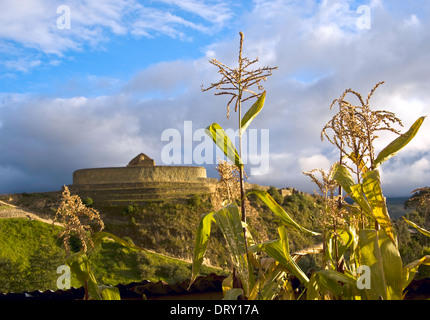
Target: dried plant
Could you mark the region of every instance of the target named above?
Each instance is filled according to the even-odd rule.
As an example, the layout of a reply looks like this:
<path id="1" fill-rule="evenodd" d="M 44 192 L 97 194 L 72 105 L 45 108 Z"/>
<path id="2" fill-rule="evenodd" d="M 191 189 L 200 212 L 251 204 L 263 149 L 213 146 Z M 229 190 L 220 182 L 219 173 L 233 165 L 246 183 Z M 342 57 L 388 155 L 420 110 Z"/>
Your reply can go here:
<path id="1" fill-rule="evenodd" d="M 219 160 L 218 166 L 216 168 L 219 174 L 219 182 L 218 180 L 215 196 L 216 200 L 215 201 L 216 205 L 215 206 L 216 210 L 221 209 L 223 201 L 227 201 L 230 203 L 235 200 L 240 199 L 240 189 L 239 168 L 234 164 L 224 160 Z"/>
<path id="2" fill-rule="evenodd" d="M 317 220 L 319 221 L 321 226 L 326 230 L 330 228 L 335 230 L 337 226 L 346 225 L 345 216 L 346 211 L 343 206 L 340 206 L 339 203 L 343 203 L 343 198 L 339 195 L 335 195 L 338 187 L 337 182 L 333 178 L 334 165 L 330 167 L 328 172 L 321 169 L 315 169 L 308 172 L 303 172 L 303 174 L 309 177 L 318 187 L 318 192 L 316 191 L 314 192 L 323 197 L 325 208 Z M 318 173 L 322 176 L 319 180 L 315 174 Z"/>
<path id="3" fill-rule="evenodd" d="M 239 176 L 240 172 L 239 168 L 234 164 L 224 160 L 219 160 L 219 163 L 216 169 L 219 173 L 219 180 L 217 184 L 216 191 L 213 196 L 213 203 L 215 211 L 221 209 L 225 204 L 225 202 L 232 203 L 239 201 L 241 199 L 240 186 L 240 180 Z M 267 232 L 266 232 L 257 218 L 259 213 L 256 210 L 251 204 L 248 198 L 245 198 L 245 204 L 247 215 L 249 222 L 255 229 L 258 232 L 258 236 L 264 241 L 268 240 Z"/>
<path id="4" fill-rule="evenodd" d="M 348 88 L 340 97 L 332 102 L 330 109 L 337 103 L 339 107 L 339 111 L 324 127 L 321 133 L 321 141 L 325 137 L 341 151 L 341 154 L 348 156 L 355 164 L 355 168 L 348 167 L 359 176 L 364 168 L 370 165 L 370 169 L 374 168 L 373 162 L 375 158 L 374 141 L 380 137 L 376 134 L 380 131 L 389 131 L 399 135 L 399 131 L 393 127 L 394 124 L 403 125 L 400 119 L 396 117 L 394 113 L 383 110 L 379 110 L 373 111 L 370 107 L 370 100 L 377 88 L 385 82 L 380 82 L 372 88 L 365 101 L 360 93 Z M 353 94 L 359 101 L 360 105 L 354 105 L 346 99 L 347 94 Z M 331 129 L 332 135 L 328 134 Z"/>
<path id="5" fill-rule="evenodd" d="M 61 203 L 55 215 L 54 222 L 58 221 L 62 223 L 65 229 L 58 235 L 59 238 L 63 238 L 63 242 L 68 255 L 70 252 L 70 240 L 72 235 L 77 236 L 81 243 L 83 252 L 87 252 L 88 247 L 93 247 L 93 243 L 89 234 L 93 233 L 96 226 L 100 231 L 104 228 L 104 224 L 100 217 L 99 212 L 95 209 L 86 207 L 82 202 L 78 195 L 71 195 L 67 186 L 64 186 L 61 198 Z M 92 225 L 88 224 L 91 222 Z"/>
<path id="6" fill-rule="evenodd" d="M 422 187 L 412 191 L 413 195 L 410 199 L 407 200 L 408 204 L 417 203 L 421 206 L 426 209 L 430 207 L 430 187 Z"/>
<path id="7" fill-rule="evenodd" d="M 218 71 L 222 76 L 221 80 L 215 83 L 213 83 L 207 88 L 202 87 L 202 91 L 207 91 L 214 88 L 220 91 L 215 93 L 215 95 L 232 95 L 227 105 L 227 118 L 229 118 L 230 108 L 231 103 L 235 100 L 235 111 L 240 111 L 240 104 L 245 101 L 259 97 L 264 89 L 260 82 L 266 81 L 267 77 L 271 75 L 273 70 L 277 69 L 277 67 L 269 67 L 267 66 L 253 70 L 246 70 L 252 65 L 258 62 L 258 58 L 251 61 L 247 58 L 242 56 L 244 33 L 240 32 L 240 47 L 238 61 L 238 67 L 234 69 L 227 66 L 214 58 L 208 62 L 218 67 Z M 255 92 L 250 88 L 256 85 L 259 92 Z M 246 97 L 244 93 L 249 93 Z"/>
<path id="8" fill-rule="evenodd" d="M 412 193 L 413 194 L 411 198 L 406 201 L 405 206 L 407 207 L 421 207 L 424 213 L 424 226 L 426 227 L 428 224 L 428 214 L 430 207 L 430 187 L 426 186 L 427 187 L 423 187 L 413 190 Z"/>

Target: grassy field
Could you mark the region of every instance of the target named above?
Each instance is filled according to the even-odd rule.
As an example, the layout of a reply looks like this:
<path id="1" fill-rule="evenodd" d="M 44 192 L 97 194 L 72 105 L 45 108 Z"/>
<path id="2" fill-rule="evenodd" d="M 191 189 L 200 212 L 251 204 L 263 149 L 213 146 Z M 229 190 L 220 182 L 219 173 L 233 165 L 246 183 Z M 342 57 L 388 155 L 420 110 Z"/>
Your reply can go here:
<path id="1" fill-rule="evenodd" d="M 0 219 L 0 283 L 0 292 L 18 292 L 49 289 L 56 290 L 56 282 L 59 275 L 56 271 L 57 267 L 64 264 L 65 252 L 62 246 L 62 241 L 57 238 L 59 228 L 42 222 L 23 219 Z M 129 249 L 110 241 L 105 241 L 99 249 L 91 257 L 91 263 L 97 279 L 100 284 L 112 284 L 136 282 L 144 280 L 157 281 L 161 280 L 171 283 L 182 281 L 189 278 L 191 271 L 190 263 L 149 252 L 138 251 Z M 213 272 L 222 273 L 222 270 L 206 267 L 202 270 L 204 275 Z M 72 277 L 72 286 L 79 287 L 79 283 Z"/>

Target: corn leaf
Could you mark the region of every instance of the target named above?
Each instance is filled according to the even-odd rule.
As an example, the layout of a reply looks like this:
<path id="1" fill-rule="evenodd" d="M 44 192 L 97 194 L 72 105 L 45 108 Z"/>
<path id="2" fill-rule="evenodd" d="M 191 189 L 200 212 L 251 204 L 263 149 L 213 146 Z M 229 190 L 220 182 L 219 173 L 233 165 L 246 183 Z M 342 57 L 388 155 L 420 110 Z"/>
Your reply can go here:
<path id="1" fill-rule="evenodd" d="M 208 244 L 211 231 L 211 224 L 213 220 L 213 216 L 214 212 L 212 212 L 204 215 L 200 221 L 196 234 L 193 257 L 192 270 L 191 281 L 190 279 L 189 288 L 197 277 L 201 267 L 203 260 Z"/>
<path id="2" fill-rule="evenodd" d="M 399 251 L 391 239 L 383 229 L 379 230 L 370 230 L 364 229 L 359 231 L 359 237 L 357 249 L 358 265 L 367 265 L 370 269 L 370 289 L 364 288 L 365 297 L 370 300 L 395 300 L 402 299 L 402 291 L 403 277 L 402 262 Z"/>
<path id="3" fill-rule="evenodd" d="M 107 286 L 99 286 L 99 287 L 103 300 L 121 300 L 119 289 L 117 287 Z"/>
<path id="4" fill-rule="evenodd" d="M 213 214 L 213 217 L 223 234 L 226 241 L 226 245 L 230 253 L 232 262 L 238 276 L 241 280 L 245 295 L 249 296 L 250 283 L 252 286 L 252 279 L 249 271 L 248 260 L 246 254 L 246 246 L 243 231 L 242 223 L 238 207 L 235 205 L 228 205 Z"/>
<path id="5" fill-rule="evenodd" d="M 99 231 L 101 232 L 96 232 L 92 235 L 92 239 L 94 244 L 94 246 L 96 246 L 100 245 L 103 239 L 110 239 L 121 245 L 122 245 L 131 249 L 146 251 L 146 250 L 135 245 L 111 233 L 103 231 Z"/>
<path id="6" fill-rule="evenodd" d="M 257 190 L 253 190 L 247 193 L 249 194 L 247 195 L 254 194 L 264 202 L 275 215 L 281 219 L 282 223 L 286 226 L 294 229 L 304 234 L 311 235 L 319 235 L 319 233 L 311 231 L 303 227 L 291 218 L 288 214 L 266 191 Z"/>
<path id="7" fill-rule="evenodd" d="M 339 163 L 336 163 L 334 169 L 333 174 L 333 178 L 342 188 L 348 194 L 350 198 L 362 208 L 367 214 L 371 214 L 371 208 L 364 196 L 361 183 L 356 185 L 348 169 L 344 166 Z"/>
<path id="8" fill-rule="evenodd" d="M 413 279 L 418 269 L 421 265 L 430 265 L 430 255 L 426 255 L 420 259 L 414 261 L 410 263 L 403 268 L 403 281 L 402 285 L 403 285 L 402 289 L 404 290 L 410 283 Z"/>
<path id="9" fill-rule="evenodd" d="M 338 259 L 340 259 L 346 252 L 349 247 L 353 244 L 354 240 L 354 236 L 350 230 L 346 229 L 338 229 L 336 233 L 337 234 L 331 233 L 327 240 L 326 253 L 335 267 L 335 241 L 337 241 L 337 249 Z"/>
<path id="10" fill-rule="evenodd" d="M 229 159 L 238 166 L 243 166 L 243 163 L 234 145 L 221 126 L 217 123 L 213 123 L 213 124 L 206 128 L 205 131 L 212 139 L 216 145 L 220 148 L 227 157 Z"/>
<path id="11" fill-rule="evenodd" d="M 368 169 L 363 160 L 363 159 L 358 160 L 355 153 L 353 152 L 351 152 L 351 153 L 344 156 L 345 157 L 349 158 L 355 164 L 356 164 L 361 173 L 363 173 L 367 171 Z"/>
<path id="12" fill-rule="evenodd" d="M 70 268 L 72 273 L 73 273 L 82 286 L 87 286 L 88 292 L 90 298 L 96 300 L 103 300 L 102 296 L 96 280 L 93 273 L 92 273 L 88 259 L 88 257 L 85 253 L 81 251 L 77 253 L 70 256 L 66 258 L 66 262 Z"/>
<path id="13" fill-rule="evenodd" d="M 282 265 L 287 269 L 289 273 L 294 274 L 301 282 L 306 284 L 309 280 L 305 273 L 301 269 L 297 264 L 292 257 L 289 252 L 288 240 L 284 226 L 280 226 L 278 230 L 281 239 L 273 240 L 265 242 L 249 247 L 249 251 L 254 252 L 263 251 Z"/>
<path id="14" fill-rule="evenodd" d="M 413 222 L 409 220 L 404 217 L 402 217 L 407 223 L 428 237 L 430 237 L 430 231 L 427 230 L 419 226 Z"/>
<path id="15" fill-rule="evenodd" d="M 293 291 L 289 289 L 290 283 L 284 280 L 289 271 L 282 265 L 278 263 L 275 259 L 272 258 L 260 259 L 261 264 L 260 268 L 265 271 L 258 275 L 258 279 L 251 292 L 249 299 L 252 300 L 258 299 L 261 300 L 272 300 L 278 295 L 282 288 L 287 288 L 287 291 Z"/>
<path id="16" fill-rule="evenodd" d="M 363 191 L 372 209 L 372 215 L 387 234 L 396 245 L 397 243 L 395 236 L 393 227 L 392 227 L 386 204 L 386 198 L 383 196 L 380 181 L 379 170 L 370 170 L 363 174 L 363 181 L 362 185 Z"/>
<path id="17" fill-rule="evenodd" d="M 385 147 L 378 155 L 374 162 L 374 168 L 376 168 L 381 164 L 393 156 L 397 153 L 404 147 L 414 138 L 421 126 L 425 118 L 425 115 L 416 120 L 415 122 L 406 133 L 402 134 Z"/>
<path id="18" fill-rule="evenodd" d="M 355 183 L 348 169 L 344 166 L 337 162 L 334 166 L 332 178 L 336 181 L 349 196 L 352 197 L 352 193 L 351 188 Z"/>
<path id="19" fill-rule="evenodd" d="M 242 135 L 253 120 L 261 110 L 263 108 L 265 100 L 266 92 L 265 90 L 261 95 L 250 108 L 246 113 L 241 120 L 239 135 L 242 136 Z"/>
<path id="20" fill-rule="evenodd" d="M 355 286 L 356 282 L 355 278 L 345 273 L 345 274 L 339 272 L 335 270 L 327 269 L 313 273 L 311 277 L 307 286 L 307 300 L 321 300 L 328 291 L 336 297 L 348 298 L 345 294 L 346 290 L 351 286 Z"/>

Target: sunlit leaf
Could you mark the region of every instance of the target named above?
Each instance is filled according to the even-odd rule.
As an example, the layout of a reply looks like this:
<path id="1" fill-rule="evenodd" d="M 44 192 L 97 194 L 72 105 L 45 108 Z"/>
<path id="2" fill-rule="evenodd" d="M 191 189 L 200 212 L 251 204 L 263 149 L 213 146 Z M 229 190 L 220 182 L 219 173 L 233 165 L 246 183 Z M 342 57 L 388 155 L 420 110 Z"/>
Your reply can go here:
<path id="1" fill-rule="evenodd" d="M 234 145 L 228 136 L 220 125 L 214 122 L 213 124 L 206 128 L 205 131 L 212 139 L 214 142 L 232 162 L 238 166 L 243 166 L 243 163 Z"/>
<path id="2" fill-rule="evenodd" d="M 360 230 L 357 249 L 358 265 L 365 265 L 369 267 L 371 280 L 370 289 L 363 288 L 368 300 L 396 300 L 402 298 L 402 285 L 403 281 L 402 276 L 402 262 L 400 254 L 397 248 L 391 239 L 383 229 L 379 230 Z"/>
<path id="3" fill-rule="evenodd" d="M 89 298 L 96 300 L 102 300 L 102 296 L 93 273 L 92 273 L 88 259 L 87 255 L 83 252 L 79 252 L 75 254 L 66 258 L 66 262 L 70 268 L 71 271 L 75 276 L 82 286 L 86 286 L 88 290 Z"/>
<path id="4" fill-rule="evenodd" d="M 297 264 L 289 253 L 288 240 L 285 231 L 285 229 L 282 225 L 278 230 L 282 239 L 273 240 L 264 242 L 250 247 L 249 250 L 253 252 L 262 251 L 264 252 L 284 266 L 290 273 L 295 275 L 302 283 L 307 283 L 309 280 L 305 273 L 303 271 Z"/>
<path id="5" fill-rule="evenodd" d="M 247 256 L 246 255 L 246 246 L 243 231 L 242 223 L 238 207 L 235 205 L 229 205 L 221 209 L 213 214 L 213 217 L 223 234 L 227 248 L 229 251 L 233 265 L 242 283 L 245 295 L 249 295 L 249 286 L 251 282 Z"/>
<path id="6" fill-rule="evenodd" d="M 413 222 L 409 220 L 404 217 L 402 217 L 407 223 L 428 237 L 430 237 L 430 231 L 427 230 L 419 226 Z"/>
<path id="7" fill-rule="evenodd" d="M 307 300 L 321 300 L 328 291 L 337 298 L 342 297 L 343 299 L 351 297 L 346 297 L 345 292 L 348 286 L 355 286 L 356 282 L 355 278 L 345 273 L 345 274 L 335 270 L 328 269 L 322 270 L 313 273 L 307 285 Z"/>
<path id="8" fill-rule="evenodd" d="M 410 283 L 413 279 L 418 270 L 418 268 L 422 265 L 430 265 L 430 255 L 426 255 L 420 259 L 414 261 L 410 263 L 403 268 L 403 278 L 402 289 L 404 290 Z"/>
<path id="9" fill-rule="evenodd" d="M 388 236 L 392 239 L 393 243 L 397 244 L 394 232 L 387 209 L 386 200 L 382 192 L 380 181 L 379 170 L 371 170 L 363 174 L 363 180 L 362 185 L 363 191 L 372 209 L 372 215 L 383 229 L 385 230 Z"/>
<path id="10" fill-rule="evenodd" d="M 425 118 L 425 115 L 416 120 L 415 122 L 406 133 L 402 134 L 385 147 L 378 155 L 373 164 L 375 169 L 384 162 L 389 159 L 397 153 L 404 147 L 414 138 L 421 126 Z"/>
<path id="11" fill-rule="evenodd" d="M 266 191 L 257 190 L 253 190 L 247 193 L 249 194 L 247 195 L 254 194 L 263 201 L 276 216 L 281 219 L 282 223 L 286 226 L 294 229 L 304 234 L 311 235 L 319 235 L 319 233 L 309 230 L 303 227 L 291 218 L 288 214 Z"/>
<path id="12" fill-rule="evenodd" d="M 266 91 L 264 91 L 261 95 L 254 103 L 246 113 L 243 117 L 241 121 L 239 133 L 241 137 L 242 135 L 255 117 L 260 112 L 264 105 L 266 93 Z"/>
<path id="13" fill-rule="evenodd" d="M 99 287 L 103 300 L 121 300 L 119 289 L 117 287 L 107 286 L 99 286 Z"/>
<path id="14" fill-rule="evenodd" d="M 351 152 L 351 153 L 346 155 L 345 157 L 349 158 L 358 168 L 359 172 L 363 173 L 367 171 L 368 169 L 363 160 L 363 159 L 358 160 L 358 159 L 354 153 L 355 152 Z"/>
<path id="15" fill-rule="evenodd" d="M 211 212 L 204 215 L 200 221 L 199 225 L 197 229 L 195 242 L 194 249 L 191 280 L 190 279 L 189 288 L 195 280 L 200 270 L 203 260 L 209 241 L 211 230 L 211 224 L 213 220 L 213 216 L 214 212 Z"/>

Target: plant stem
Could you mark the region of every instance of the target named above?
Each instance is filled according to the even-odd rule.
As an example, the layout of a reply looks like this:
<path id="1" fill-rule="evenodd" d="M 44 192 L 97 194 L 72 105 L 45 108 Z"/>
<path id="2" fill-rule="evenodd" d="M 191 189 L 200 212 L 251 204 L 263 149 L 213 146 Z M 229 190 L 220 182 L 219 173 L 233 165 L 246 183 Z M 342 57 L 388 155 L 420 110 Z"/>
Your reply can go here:
<path id="1" fill-rule="evenodd" d="M 88 282 L 89 281 L 85 280 L 84 287 L 85 295 L 84 300 L 89 300 L 88 287 Z"/>

